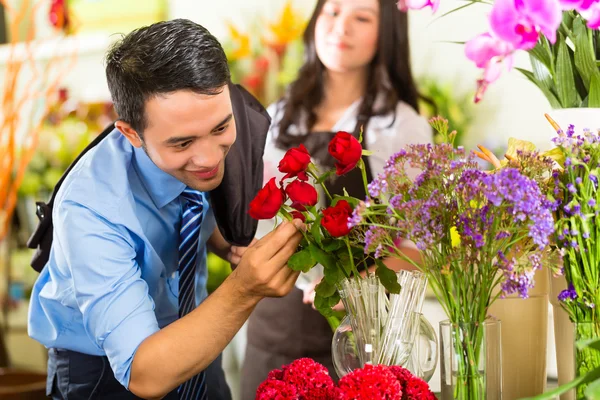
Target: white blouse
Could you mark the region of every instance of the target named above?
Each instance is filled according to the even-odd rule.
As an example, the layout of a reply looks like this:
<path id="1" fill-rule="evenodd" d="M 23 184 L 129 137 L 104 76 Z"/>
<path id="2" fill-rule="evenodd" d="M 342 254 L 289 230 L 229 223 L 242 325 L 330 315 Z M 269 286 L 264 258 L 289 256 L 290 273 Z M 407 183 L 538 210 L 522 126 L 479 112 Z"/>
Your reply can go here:
<path id="1" fill-rule="evenodd" d="M 409 144 L 429 143 L 433 141 L 432 129 L 428 122 L 406 103 L 400 101 L 396 107 L 395 118 L 393 112 L 386 115 L 371 117 L 367 126 L 366 141 L 366 147 L 374 153 L 369 156 L 369 161 L 374 178 L 382 171 L 387 160 L 393 155 Z M 275 140 L 278 134 L 278 125 L 283 113 L 281 103 L 275 103 L 269 106 L 267 110 L 273 120 L 267 136 L 263 159 L 264 165 L 264 184 L 274 176 L 279 181 L 284 174 L 280 173 L 277 168 L 280 160 L 284 157 L 285 151 L 276 147 Z M 330 131 L 342 131 L 353 132 L 356 126 L 358 111 L 362 98 L 351 104 Z M 275 220 L 264 220 L 259 222 L 257 238 L 262 237 L 274 228 Z M 291 134 L 300 134 L 298 127 L 293 124 L 287 131 Z M 415 176 L 416 171 L 410 171 L 409 175 Z"/>

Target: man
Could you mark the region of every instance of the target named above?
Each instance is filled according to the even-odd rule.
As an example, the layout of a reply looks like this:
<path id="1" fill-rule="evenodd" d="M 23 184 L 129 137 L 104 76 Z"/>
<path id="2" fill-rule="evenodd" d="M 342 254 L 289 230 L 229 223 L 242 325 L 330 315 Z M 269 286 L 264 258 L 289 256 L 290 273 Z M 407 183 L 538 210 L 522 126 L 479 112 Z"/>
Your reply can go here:
<path id="1" fill-rule="evenodd" d="M 34 287 L 29 316 L 29 335 L 49 348 L 48 393 L 55 399 L 100 399 L 157 398 L 206 399 L 211 382 L 204 370 L 222 352 L 262 297 L 283 296 L 291 290 L 298 275 L 285 266 L 301 239 L 299 220 L 285 224 L 247 249 L 230 246 L 217 229 L 208 194 L 222 182 L 225 156 L 236 139 L 236 128 L 228 86 L 230 77 L 224 51 L 207 29 L 185 19 L 158 23 L 130 33 L 109 51 L 106 63 L 107 80 L 119 119 L 114 130 L 75 165 L 62 185 L 53 204 L 54 236 L 50 258 Z M 238 266 L 217 290 L 206 299 L 206 247 Z"/>

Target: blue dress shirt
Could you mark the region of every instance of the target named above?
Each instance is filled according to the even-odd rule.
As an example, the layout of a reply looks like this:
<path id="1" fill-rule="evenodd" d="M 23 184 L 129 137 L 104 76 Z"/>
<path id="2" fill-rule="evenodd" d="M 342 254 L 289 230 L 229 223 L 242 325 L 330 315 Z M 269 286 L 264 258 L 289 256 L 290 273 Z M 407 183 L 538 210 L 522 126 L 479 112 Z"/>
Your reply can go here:
<path id="1" fill-rule="evenodd" d="M 179 197 L 185 187 L 183 183 L 158 168 L 142 149 L 134 148 L 116 128 L 109 136 L 86 154 L 67 177 L 57 195 L 53 211 L 53 243 L 49 260 L 34 286 L 30 305 L 28 328 L 30 336 L 47 347 L 62 348 L 92 355 L 107 356 L 116 378 L 125 388 L 129 386 L 131 364 L 136 350 L 142 341 L 178 318 L 178 247 L 182 202 Z M 217 224 L 207 200 L 199 241 L 196 274 L 196 306 L 206 297 L 206 242 Z"/>

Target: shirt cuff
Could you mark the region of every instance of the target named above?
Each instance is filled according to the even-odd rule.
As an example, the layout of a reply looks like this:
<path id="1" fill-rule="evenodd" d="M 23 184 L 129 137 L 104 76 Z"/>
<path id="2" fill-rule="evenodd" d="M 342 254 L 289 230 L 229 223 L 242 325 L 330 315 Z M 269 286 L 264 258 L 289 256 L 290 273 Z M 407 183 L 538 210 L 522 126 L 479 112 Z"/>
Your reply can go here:
<path id="1" fill-rule="evenodd" d="M 147 310 L 145 311 L 138 311 L 122 321 L 106 338 L 103 344 L 104 349 L 114 372 L 115 377 L 125 388 L 129 388 L 131 365 L 136 351 L 140 344 L 147 338 L 158 331 L 159 327 L 153 310 Z"/>

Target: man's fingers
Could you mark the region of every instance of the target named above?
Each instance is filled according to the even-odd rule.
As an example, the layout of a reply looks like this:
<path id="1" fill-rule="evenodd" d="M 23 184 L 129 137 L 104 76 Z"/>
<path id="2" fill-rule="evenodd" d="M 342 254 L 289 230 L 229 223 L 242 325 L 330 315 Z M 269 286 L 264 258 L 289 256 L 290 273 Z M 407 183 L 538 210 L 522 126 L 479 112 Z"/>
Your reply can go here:
<path id="1" fill-rule="evenodd" d="M 298 230 L 303 228 L 303 223 L 299 220 L 295 220 L 292 222 L 283 222 L 280 226 L 257 242 L 253 249 L 256 250 L 260 249 L 261 255 L 266 261 L 272 258 L 276 254 L 277 254 L 292 240 L 290 239 L 300 237 L 297 239 L 298 245 L 302 237 Z"/>
<path id="2" fill-rule="evenodd" d="M 296 234 L 288 239 L 288 241 L 270 258 L 269 262 L 273 263 L 276 265 L 282 265 L 286 264 L 288 260 L 296 251 L 299 245 L 302 240 L 302 235 L 297 231 Z"/>

